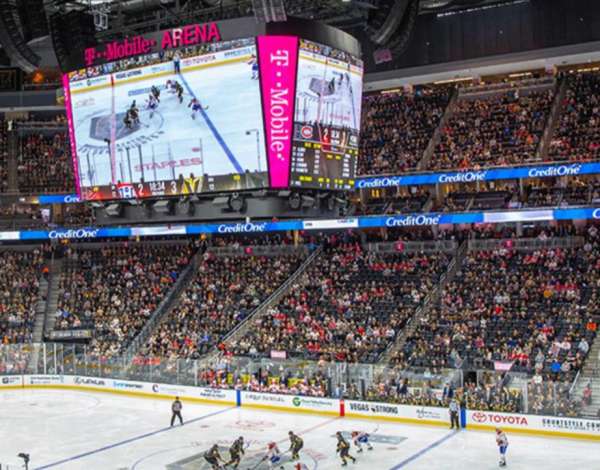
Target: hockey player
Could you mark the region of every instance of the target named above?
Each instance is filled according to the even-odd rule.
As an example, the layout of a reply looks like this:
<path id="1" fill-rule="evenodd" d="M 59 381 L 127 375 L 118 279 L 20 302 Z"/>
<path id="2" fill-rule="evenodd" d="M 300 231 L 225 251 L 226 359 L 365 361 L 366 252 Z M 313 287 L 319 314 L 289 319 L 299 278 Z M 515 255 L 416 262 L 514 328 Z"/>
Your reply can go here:
<path id="1" fill-rule="evenodd" d="M 179 100 L 180 104 L 183 103 L 183 96 L 184 90 L 181 84 L 179 84 L 176 80 L 174 83 L 175 91 Z"/>
<path id="2" fill-rule="evenodd" d="M 244 445 L 244 439 L 240 436 L 231 446 L 229 450 L 230 456 L 230 460 L 224 465 L 227 466 L 233 465 L 233 469 L 237 469 L 239 465 L 241 460 L 241 456 L 245 454 Z"/>
<path id="3" fill-rule="evenodd" d="M 211 465 L 212 470 L 218 470 L 221 468 L 218 461 L 223 461 L 219 453 L 217 444 L 214 444 L 204 455 L 205 460 Z"/>
<path id="4" fill-rule="evenodd" d="M 151 95 L 155 98 L 157 102 L 160 102 L 160 91 L 155 85 L 151 86 Z"/>
<path id="5" fill-rule="evenodd" d="M 342 460 L 342 466 L 347 466 L 347 459 L 351 459 L 353 463 L 357 462 L 355 458 L 349 454 L 350 445 L 344 438 L 341 432 L 338 431 L 336 434 L 337 439 L 338 439 L 336 452 L 340 452 L 340 457 Z"/>
<path id="6" fill-rule="evenodd" d="M 248 63 L 251 67 L 251 73 L 252 71 L 251 79 L 254 80 L 258 79 L 259 70 L 259 66 L 258 61 L 256 55 L 252 54 L 251 58 L 248 62 Z"/>
<path id="7" fill-rule="evenodd" d="M 292 432 L 294 431 L 289 431 L 290 446 L 291 456 L 292 460 L 299 460 L 299 452 L 303 447 L 303 440 L 297 435 Z"/>
<path id="8" fill-rule="evenodd" d="M 188 105 L 189 106 L 187 107 L 192 109 L 192 113 L 191 115 L 192 119 L 196 119 L 196 115 L 200 110 L 204 110 L 208 109 L 208 106 L 204 107 L 201 104 L 196 98 L 192 98 L 192 99 Z"/>
<path id="9" fill-rule="evenodd" d="M 269 469 L 275 469 L 279 464 L 279 469 L 284 467 L 280 465 L 281 461 L 281 454 L 279 448 L 275 442 L 270 442 L 267 447 L 267 454 L 265 458 L 269 464 Z"/>
<path id="10" fill-rule="evenodd" d="M 362 444 L 366 445 L 368 450 L 373 450 L 373 448 L 369 441 L 369 434 L 364 432 L 354 431 L 351 433 L 354 445 L 358 448 L 358 453 L 363 452 Z"/>
<path id="11" fill-rule="evenodd" d="M 150 112 L 150 119 L 152 119 L 155 110 L 157 109 L 158 105 L 158 101 L 153 94 L 150 94 L 147 100 L 147 108 Z"/>
<path id="12" fill-rule="evenodd" d="M 508 440 L 506 435 L 500 428 L 496 428 L 496 441 L 499 448 L 500 457 L 499 466 L 502 467 L 506 466 L 506 455 L 508 444 Z"/>

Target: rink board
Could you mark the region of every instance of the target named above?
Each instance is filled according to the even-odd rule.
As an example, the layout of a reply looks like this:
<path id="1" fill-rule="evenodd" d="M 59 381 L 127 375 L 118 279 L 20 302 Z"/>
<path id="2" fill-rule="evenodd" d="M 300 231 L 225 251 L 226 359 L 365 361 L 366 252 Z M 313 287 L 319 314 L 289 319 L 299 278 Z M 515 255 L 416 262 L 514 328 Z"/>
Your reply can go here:
<path id="1" fill-rule="evenodd" d="M 379 402 L 370 402 L 252 392 L 166 384 L 141 382 L 105 378 L 64 375 L 41 375 L 12 375 L 0 377 L 0 391 L 20 388 L 29 389 L 61 389 L 100 392 L 158 399 L 172 399 L 177 395 L 183 400 L 206 404 L 237 406 L 294 413 L 303 413 L 359 419 L 370 419 L 424 425 L 448 426 L 448 409 L 435 407 L 420 407 Z M 600 420 L 592 420 L 576 418 L 517 414 L 470 410 L 466 414 L 466 429 L 492 431 L 498 426 L 507 432 L 542 436 L 583 439 L 600 441 Z"/>

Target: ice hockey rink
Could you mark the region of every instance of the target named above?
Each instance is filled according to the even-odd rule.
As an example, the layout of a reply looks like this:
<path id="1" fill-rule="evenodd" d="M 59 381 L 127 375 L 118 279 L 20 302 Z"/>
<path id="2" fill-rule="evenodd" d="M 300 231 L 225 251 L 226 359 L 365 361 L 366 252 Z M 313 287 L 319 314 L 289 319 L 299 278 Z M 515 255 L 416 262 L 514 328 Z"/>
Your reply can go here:
<path id="1" fill-rule="evenodd" d="M 249 444 L 239 469 L 267 469 L 269 465 L 260 462 L 267 444 L 272 441 L 277 442 L 282 452 L 289 448 L 288 431 L 293 430 L 305 440 L 301 461 L 310 470 L 339 469 L 342 465 L 335 452 L 335 431 L 363 430 L 370 433 L 374 450 L 357 454 L 354 447 L 351 452 L 358 460 L 348 468 L 376 470 L 408 469 L 429 470 L 482 470 L 498 468 L 498 456 L 493 433 L 466 431 L 455 432 L 439 427 L 404 425 L 390 422 L 327 417 L 266 411 L 252 409 L 183 403 L 184 426 L 170 427 L 170 402 L 165 400 L 111 395 L 102 393 L 56 390 L 12 390 L 0 392 L 0 461 L 3 470 L 21 468 L 17 454 L 23 452 L 31 455 L 30 469 L 176 470 L 209 469 L 201 454 L 216 442 L 221 448 L 223 457 L 228 458 L 227 447 L 241 434 Z M 600 469 L 599 444 L 587 441 L 523 436 L 509 433 L 508 468 L 517 470 L 542 469 L 547 470 L 571 468 L 585 470 Z M 292 463 L 284 463 L 284 469 L 293 469 Z M 284 453 L 284 462 L 289 458 L 289 453 Z"/>
<path id="2" fill-rule="evenodd" d="M 247 62 L 251 57 L 252 47 L 228 52 L 240 54 L 234 59 L 224 59 L 208 67 L 193 64 L 193 58 L 182 61 L 181 74 L 164 72 L 174 68 L 171 62 L 141 69 L 149 78 L 123 79 L 122 83 L 115 79 L 115 86 L 104 85 L 97 89 L 92 88 L 72 91 L 73 112 L 80 179 L 83 186 L 111 184 L 111 164 L 105 139 L 114 140 L 115 167 L 117 180 L 139 182 L 144 168 L 144 181 L 176 179 L 180 173 L 187 175 L 225 175 L 236 173 L 263 171 L 267 170 L 259 81 L 253 78 L 252 66 Z M 134 100 L 140 112 L 139 124 L 130 129 L 124 127 L 122 119 Z M 148 109 L 147 103 L 151 85 L 161 89 L 160 102 L 155 112 Z M 176 94 L 166 89 L 167 80 L 176 80 L 184 87 L 183 100 L 181 104 Z M 198 99 L 204 109 L 197 112 L 193 118 L 189 105 L 192 98 Z M 117 128 L 113 133 L 110 122 L 114 114 Z M 153 67 L 157 69 L 157 74 L 152 73 Z"/>

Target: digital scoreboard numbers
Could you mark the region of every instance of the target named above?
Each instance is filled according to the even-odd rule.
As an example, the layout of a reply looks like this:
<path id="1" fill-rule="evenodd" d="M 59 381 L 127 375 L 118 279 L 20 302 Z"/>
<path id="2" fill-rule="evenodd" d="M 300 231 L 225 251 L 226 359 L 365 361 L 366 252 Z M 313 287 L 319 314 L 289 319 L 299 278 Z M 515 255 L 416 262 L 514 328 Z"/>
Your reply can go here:
<path id="1" fill-rule="evenodd" d="M 358 134 L 348 129 L 340 129 L 333 127 L 325 127 L 318 125 L 302 125 L 296 124 L 295 129 L 291 172 L 295 176 L 292 180 L 292 186 L 340 190 L 349 190 L 353 189 L 358 151 Z"/>

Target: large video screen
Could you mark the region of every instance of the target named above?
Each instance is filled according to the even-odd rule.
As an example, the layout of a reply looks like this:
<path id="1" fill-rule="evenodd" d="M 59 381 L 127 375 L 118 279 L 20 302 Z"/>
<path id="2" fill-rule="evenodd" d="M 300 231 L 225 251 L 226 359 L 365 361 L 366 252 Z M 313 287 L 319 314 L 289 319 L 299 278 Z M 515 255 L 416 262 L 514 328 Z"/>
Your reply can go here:
<path id="1" fill-rule="evenodd" d="M 216 43 L 152 54 L 101 65 L 68 74 L 65 79 L 66 103 L 71 125 L 71 136 L 76 176 L 82 200 L 123 199 L 170 195 L 182 195 L 210 191 L 229 191 L 269 187 L 269 183 L 255 38 Z"/>
<path id="2" fill-rule="evenodd" d="M 294 121 L 294 136 L 292 150 L 290 185 L 296 187 L 331 189 L 353 189 L 356 171 L 361 119 L 361 107 L 363 72 L 363 64 L 361 60 L 341 51 L 309 41 L 300 39 Z"/>

